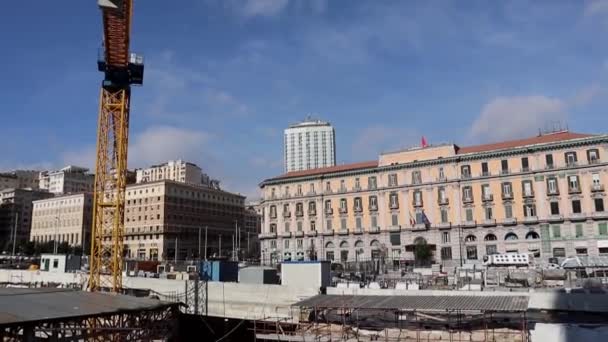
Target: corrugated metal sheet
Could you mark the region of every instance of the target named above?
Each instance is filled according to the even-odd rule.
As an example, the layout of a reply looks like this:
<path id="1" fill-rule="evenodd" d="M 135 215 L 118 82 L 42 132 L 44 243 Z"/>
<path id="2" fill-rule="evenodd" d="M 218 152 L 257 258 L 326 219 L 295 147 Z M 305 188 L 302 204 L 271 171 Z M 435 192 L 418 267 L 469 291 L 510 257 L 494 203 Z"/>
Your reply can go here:
<path id="1" fill-rule="evenodd" d="M 293 305 L 299 307 L 369 309 L 392 309 L 426 311 L 437 311 L 456 310 L 467 311 L 522 312 L 527 310 L 528 304 L 528 296 L 469 296 L 465 295 L 459 296 L 392 296 L 358 295 L 319 295 L 299 302 Z"/>
<path id="2" fill-rule="evenodd" d="M 608 313 L 608 295 L 602 294 L 578 294 L 556 293 L 536 293 L 531 296 L 529 306 L 529 310 L 562 311 L 578 312 L 601 313 Z"/>
<path id="3" fill-rule="evenodd" d="M 608 256 L 578 256 L 576 257 L 568 258 L 563 261 L 561 266 L 564 268 L 572 268 L 595 267 L 608 267 Z"/>
<path id="4" fill-rule="evenodd" d="M 139 298 L 131 296 L 87 292 L 64 289 L 34 289 L 0 288 L 0 325 L 23 322 L 28 322 L 86 316 L 90 316 L 127 311 L 153 310 L 180 304 L 163 302 L 148 298 Z"/>

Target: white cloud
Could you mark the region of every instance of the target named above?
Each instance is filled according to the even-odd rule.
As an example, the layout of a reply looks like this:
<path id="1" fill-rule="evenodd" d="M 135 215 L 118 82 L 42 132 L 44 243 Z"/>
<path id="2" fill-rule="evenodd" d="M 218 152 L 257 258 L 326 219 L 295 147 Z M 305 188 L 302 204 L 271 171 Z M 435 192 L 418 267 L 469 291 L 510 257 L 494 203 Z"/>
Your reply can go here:
<path id="1" fill-rule="evenodd" d="M 571 100 L 570 103 L 573 106 L 583 106 L 591 102 L 604 92 L 604 89 L 597 83 L 591 85 L 581 89 L 577 92 Z"/>
<path id="2" fill-rule="evenodd" d="M 585 4 L 584 11 L 584 15 L 589 16 L 594 16 L 599 15 L 608 14 L 608 0 L 590 0 Z"/>
<path id="3" fill-rule="evenodd" d="M 246 0 L 244 4 L 240 1 L 236 2 L 241 5 L 239 6 L 239 10 L 242 15 L 246 17 L 265 16 L 267 17 L 276 15 L 281 12 L 286 8 L 289 3 L 289 0 Z"/>
<path id="4" fill-rule="evenodd" d="M 522 137 L 531 135 L 540 128 L 545 127 L 548 123 L 567 119 L 567 105 L 563 100 L 544 96 L 515 96 L 513 97 L 500 97 L 496 98 L 484 105 L 478 118 L 474 121 L 470 131 L 470 137 L 476 140 L 488 140 L 492 141 Z"/>

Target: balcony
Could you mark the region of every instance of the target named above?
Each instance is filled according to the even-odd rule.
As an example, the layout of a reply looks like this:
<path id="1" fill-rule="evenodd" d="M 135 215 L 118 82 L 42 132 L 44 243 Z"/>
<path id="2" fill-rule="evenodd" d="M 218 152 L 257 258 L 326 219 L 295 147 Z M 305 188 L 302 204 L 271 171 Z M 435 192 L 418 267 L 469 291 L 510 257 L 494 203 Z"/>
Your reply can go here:
<path id="1" fill-rule="evenodd" d="M 423 206 L 423 202 L 421 201 L 415 201 L 413 204 L 414 207 L 421 207 Z"/>
<path id="2" fill-rule="evenodd" d="M 484 172 L 481 172 L 480 177 L 487 177 L 491 176 L 491 173 L 488 171 Z"/>
<path id="3" fill-rule="evenodd" d="M 559 190 L 557 189 L 553 189 L 555 190 L 548 189 L 547 192 L 547 196 L 555 196 L 559 195 Z"/>
<path id="4" fill-rule="evenodd" d="M 272 214 L 272 212 L 269 216 L 270 219 L 272 220 L 276 220 L 277 218 L 277 217 L 276 213 Z"/>
<path id="5" fill-rule="evenodd" d="M 295 233 L 295 237 L 302 237 L 304 236 L 304 232 L 302 231 L 296 231 Z"/>
<path id="6" fill-rule="evenodd" d="M 489 202 L 493 201 L 493 195 L 491 194 L 484 194 L 482 198 L 482 201 L 485 202 Z"/>
<path id="7" fill-rule="evenodd" d="M 277 199 L 276 193 L 275 195 L 274 193 L 270 195 L 268 199 L 270 200 L 274 200 Z"/>
<path id="8" fill-rule="evenodd" d="M 452 226 L 451 222 L 446 222 L 444 223 L 438 223 L 436 226 L 436 228 L 441 229 L 451 229 L 452 227 Z"/>
<path id="9" fill-rule="evenodd" d="M 287 231 L 285 233 L 285 231 L 281 233 L 280 232 L 280 236 L 284 238 L 290 238 L 291 236 L 291 232 Z"/>
<path id="10" fill-rule="evenodd" d="M 585 214 L 581 213 L 571 213 L 568 218 L 571 221 L 585 221 L 587 218 Z"/>
<path id="11" fill-rule="evenodd" d="M 511 174 L 510 173 L 510 170 L 508 169 L 502 169 L 500 172 L 501 177 L 502 176 Z"/>
<path id="12" fill-rule="evenodd" d="M 306 236 L 311 237 L 315 237 L 317 236 L 317 232 L 316 230 L 313 230 L 306 232 Z"/>
<path id="13" fill-rule="evenodd" d="M 389 232 L 399 232 L 401 231 L 401 227 L 399 226 L 389 226 L 388 229 Z"/>
<path id="14" fill-rule="evenodd" d="M 517 223 L 517 219 L 512 217 L 510 218 L 505 218 L 503 221 L 503 225 L 506 226 L 516 225 Z"/>
<path id="15" fill-rule="evenodd" d="M 349 231 L 348 229 L 341 229 L 338 231 L 338 235 L 348 235 Z"/>
<path id="16" fill-rule="evenodd" d="M 492 227 L 497 225 L 497 223 L 496 219 L 486 219 L 482 222 L 482 226 L 485 227 Z"/>
<path id="17" fill-rule="evenodd" d="M 519 170 L 521 171 L 519 172 L 526 173 L 531 171 L 529 167 L 523 167 Z"/>
<path id="18" fill-rule="evenodd" d="M 360 207 L 354 206 L 356 207 L 353 207 L 354 212 L 359 213 L 363 211 L 362 207 Z"/>
<path id="19" fill-rule="evenodd" d="M 303 192 L 299 191 L 297 191 L 295 196 L 298 197 L 302 197 L 303 196 Z"/>
<path id="20" fill-rule="evenodd" d="M 322 235 L 325 236 L 333 236 L 334 234 L 334 230 L 332 229 L 325 229 L 327 230 L 323 231 Z"/>
<path id="21" fill-rule="evenodd" d="M 473 203 L 473 198 L 471 197 L 463 197 L 463 203 Z"/>
<path id="22" fill-rule="evenodd" d="M 545 170 L 551 170 L 555 169 L 555 165 L 553 164 L 548 164 L 545 166 Z"/>
<path id="23" fill-rule="evenodd" d="M 606 211 L 597 211 L 593 213 L 592 214 L 592 218 L 595 220 L 599 220 L 608 219 L 608 212 Z"/>
<path id="24" fill-rule="evenodd" d="M 299 217 L 303 217 L 304 215 L 304 211 L 302 210 L 298 211 L 296 211 L 296 216 Z"/>
<path id="25" fill-rule="evenodd" d="M 533 198 L 534 196 L 534 192 L 532 191 L 528 192 L 524 192 L 522 195 L 522 197 L 527 198 Z"/>
<path id="26" fill-rule="evenodd" d="M 352 190 L 352 191 L 357 192 L 361 191 L 363 189 L 359 186 L 354 186 Z"/>
<path id="27" fill-rule="evenodd" d="M 346 187 L 340 187 L 342 188 L 338 189 L 338 193 L 346 193 L 347 191 Z"/>
<path id="28" fill-rule="evenodd" d="M 573 168 L 571 167 L 575 167 L 579 164 L 575 161 L 570 161 L 566 163 L 566 167 Z"/>
<path id="29" fill-rule="evenodd" d="M 324 194 L 332 194 L 333 192 L 331 188 L 327 189 L 325 189 Z"/>
<path id="30" fill-rule="evenodd" d="M 347 208 L 340 208 L 339 211 L 340 214 L 346 214 L 348 212 Z"/>
<path id="31" fill-rule="evenodd" d="M 442 177 L 438 177 L 436 178 L 436 182 L 444 182 L 448 179 L 444 176 Z"/>
<path id="32" fill-rule="evenodd" d="M 467 173 L 463 173 L 461 176 L 461 179 L 471 179 L 471 174 Z"/>
<path id="33" fill-rule="evenodd" d="M 307 194 L 307 196 L 314 196 L 316 195 L 316 191 L 308 191 Z"/>
<path id="34" fill-rule="evenodd" d="M 590 165 L 596 164 L 599 164 L 600 162 L 600 160 L 596 158 L 592 159 L 589 159 L 588 162 Z"/>
<path id="35" fill-rule="evenodd" d="M 580 186 L 578 187 L 569 187 L 568 189 L 568 193 L 571 194 L 579 194 L 581 193 L 581 189 Z"/>
<path id="36" fill-rule="evenodd" d="M 513 199 L 513 194 L 512 192 L 508 193 L 504 193 L 503 191 L 502 195 L 502 199 L 505 200 L 509 200 Z"/>
<path id="37" fill-rule="evenodd" d="M 316 216 L 316 210 L 309 210 L 308 213 L 309 216 Z"/>
<path id="38" fill-rule="evenodd" d="M 558 215 L 549 215 L 549 217 L 547 219 L 548 222 L 563 222 L 564 220 L 564 219 L 563 215 L 562 215 L 556 214 Z"/>
<path id="39" fill-rule="evenodd" d="M 439 198 L 438 200 L 438 204 L 441 205 L 448 205 L 449 203 L 449 199 L 446 197 L 442 198 Z"/>
<path id="40" fill-rule="evenodd" d="M 422 223 L 415 223 L 411 230 L 414 231 L 419 231 L 426 230 L 428 229 L 426 224 Z"/>
<path id="41" fill-rule="evenodd" d="M 389 205 L 389 208 L 392 209 L 399 209 L 399 207 L 398 203 L 393 203 Z"/>
<path id="42" fill-rule="evenodd" d="M 358 227 L 360 228 L 355 228 L 353 232 L 354 235 L 359 235 L 363 234 L 364 230 L 362 227 Z"/>
<path id="43" fill-rule="evenodd" d="M 525 216 L 523 220 L 523 223 L 526 224 L 533 224 L 538 223 L 538 216 Z"/>
<path id="44" fill-rule="evenodd" d="M 378 206 L 376 205 L 370 205 L 369 208 L 370 211 L 378 211 Z"/>
<path id="45" fill-rule="evenodd" d="M 325 210 L 325 214 L 328 215 L 333 215 L 333 209 L 331 208 L 326 208 Z"/>
<path id="46" fill-rule="evenodd" d="M 477 222 L 473 220 L 469 221 L 463 221 L 462 226 L 464 228 L 475 228 L 477 226 Z"/>
<path id="47" fill-rule="evenodd" d="M 284 193 L 282 197 L 283 199 L 287 199 L 291 198 L 291 195 L 288 193 Z"/>
<path id="48" fill-rule="evenodd" d="M 377 227 L 372 227 L 369 229 L 369 233 L 371 234 L 375 234 L 380 233 L 380 227 L 375 226 Z"/>
<path id="49" fill-rule="evenodd" d="M 284 212 L 283 215 L 284 218 L 290 218 L 291 216 L 291 212 L 287 211 L 288 212 Z"/>
<path id="50" fill-rule="evenodd" d="M 604 192 L 604 185 L 602 184 L 593 184 L 591 187 L 591 192 Z"/>
<path id="51" fill-rule="evenodd" d="M 259 234 L 259 238 L 262 239 L 269 239 L 278 237 L 276 232 L 270 232 L 268 233 L 263 233 Z"/>

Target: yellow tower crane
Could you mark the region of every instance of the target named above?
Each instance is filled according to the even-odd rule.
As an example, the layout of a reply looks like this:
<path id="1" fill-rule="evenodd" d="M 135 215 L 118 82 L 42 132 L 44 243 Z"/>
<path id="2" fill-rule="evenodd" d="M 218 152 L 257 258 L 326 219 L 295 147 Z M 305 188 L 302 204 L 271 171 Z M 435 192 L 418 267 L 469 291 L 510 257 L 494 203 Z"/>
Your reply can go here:
<path id="1" fill-rule="evenodd" d="M 107 289 L 114 292 L 120 292 L 122 288 L 124 213 L 126 181 L 130 99 L 131 85 L 141 85 L 143 81 L 143 58 L 129 52 L 132 9 L 132 0 L 98 0 L 97 2 L 102 12 L 103 24 L 103 45 L 98 61 L 98 68 L 105 76 L 101 87 L 99 117 L 97 137 L 96 163 L 90 265 L 89 290 L 96 291 Z"/>

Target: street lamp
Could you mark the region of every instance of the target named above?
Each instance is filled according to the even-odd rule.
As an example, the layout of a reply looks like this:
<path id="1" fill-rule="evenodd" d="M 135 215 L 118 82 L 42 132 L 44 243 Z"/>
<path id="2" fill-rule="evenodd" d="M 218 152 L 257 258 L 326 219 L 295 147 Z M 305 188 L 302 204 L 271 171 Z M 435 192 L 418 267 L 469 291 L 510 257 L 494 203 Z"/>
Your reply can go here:
<path id="1" fill-rule="evenodd" d="M 59 214 L 55 217 L 56 223 L 54 231 L 54 254 L 57 254 L 58 252 L 58 247 L 57 234 L 58 228 L 60 221 L 60 216 Z"/>

